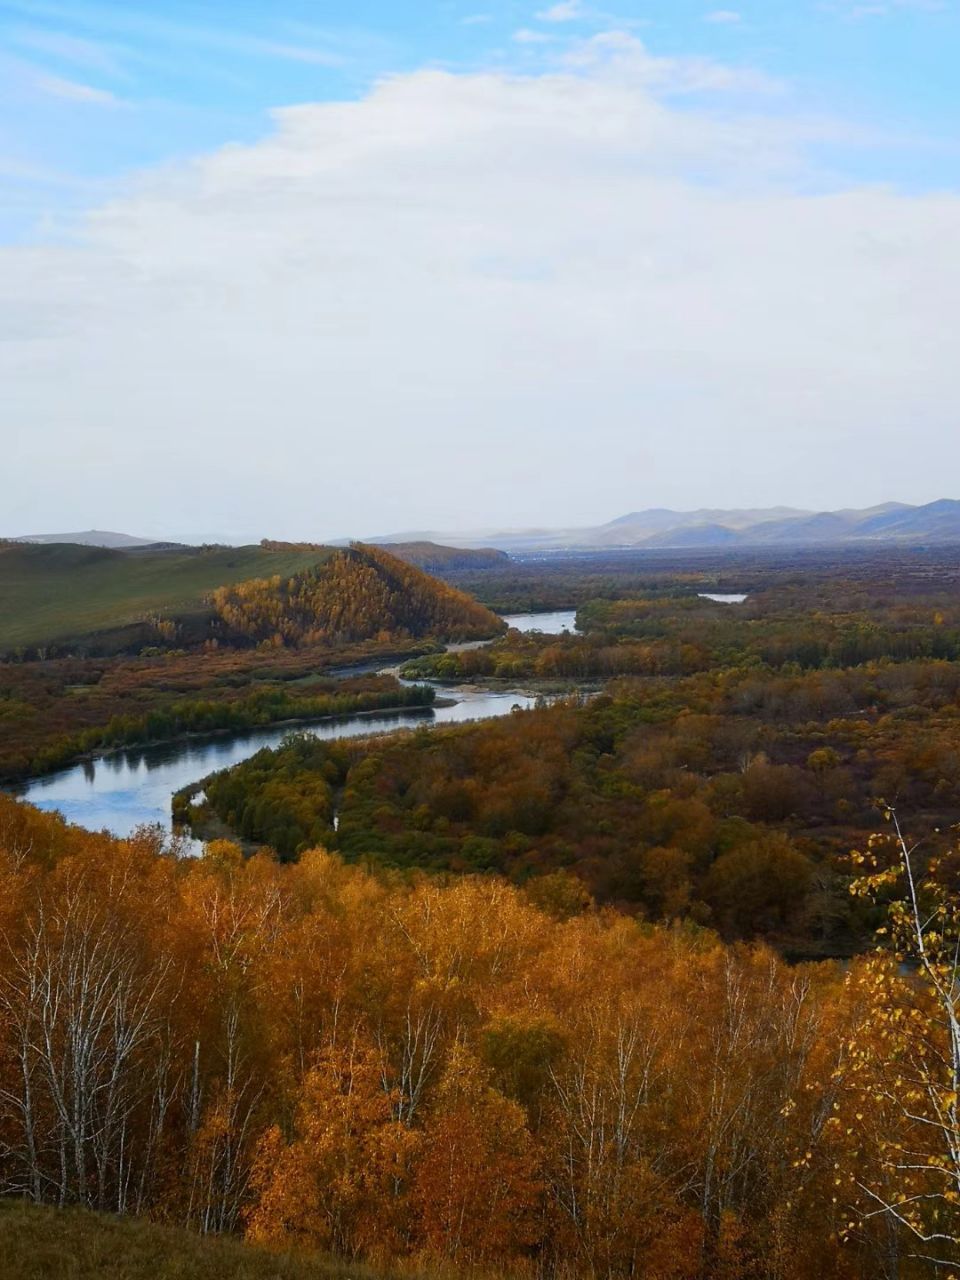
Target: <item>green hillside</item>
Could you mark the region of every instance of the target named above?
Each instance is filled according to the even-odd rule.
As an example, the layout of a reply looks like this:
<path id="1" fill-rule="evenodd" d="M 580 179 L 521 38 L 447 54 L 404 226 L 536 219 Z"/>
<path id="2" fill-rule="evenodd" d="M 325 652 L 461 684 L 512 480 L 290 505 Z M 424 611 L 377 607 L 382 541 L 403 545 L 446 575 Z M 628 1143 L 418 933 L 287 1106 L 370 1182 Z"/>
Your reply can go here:
<path id="1" fill-rule="evenodd" d="M 35 545 L 0 543 L 0 653 L 29 657 L 135 654 L 154 647 L 196 650 L 208 641 L 227 647 L 337 645 L 375 639 L 398 641 L 427 636 L 456 640 L 488 638 L 504 627 L 500 619 L 470 597 L 378 547 L 327 548 L 314 545 L 263 542 L 260 546 L 118 550 L 69 544 Z"/>
<path id="2" fill-rule="evenodd" d="M 142 1220 L 101 1215 L 75 1209 L 60 1210 L 7 1201 L 0 1203 L 0 1277 L 19 1280 L 349 1280 L 361 1280 L 367 1273 L 364 1268 L 318 1257 L 279 1255 L 224 1238 L 204 1238 L 180 1229 L 158 1226 Z"/>
<path id="3" fill-rule="evenodd" d="M 215 588 L 257 578 L 295 575 L 329 558 L 330 549 L 299 546 L 188 548 L 165 551 L 121 551 L 70 544 L 33 545 L 9 543 L 0 545 L 0 652 L 62 644 L 103 633 L 117 633 L 153 616 L 180 617 L 205 611 L 205 600 Z M 123 647 L 120 635 L 115 647 Z"/>

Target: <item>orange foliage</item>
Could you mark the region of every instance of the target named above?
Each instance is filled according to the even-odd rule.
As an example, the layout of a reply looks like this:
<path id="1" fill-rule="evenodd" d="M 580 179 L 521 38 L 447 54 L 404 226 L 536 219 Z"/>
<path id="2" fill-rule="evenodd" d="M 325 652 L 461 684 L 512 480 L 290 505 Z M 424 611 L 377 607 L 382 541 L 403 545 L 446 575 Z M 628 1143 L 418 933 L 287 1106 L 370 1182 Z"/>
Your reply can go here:
<path id="1" fill-rule="evenodd" d="M 436 1106 L 426 1129 L 424 1151 L 417 1168 L 415 1196 L 426 1251 L 460 1261 L 513 1262 L 527 1248 L 536 1243 L 543 1228 L 538 1211 L 544 1188 L 538 1176 L 537 1155 L 522 1107 L 490 1087 L 480 1062 L 462 1045 L 454 1045 L 436 1093 Z"/>
<path id="2" fill-rule="evenodd" d="M 326 1249 L 388 1265 L 438 1261 L 539 1275 L 641 1277 L 647 1280 L 804 1280 L 811 1275 L 873 1280 L 890 1250 L 889 1233 L 868 1223 L 843 1244 L 851 1207 L 834 1170 L 856 1140 L 859 1178 L 882 1178 L 882 1146 L 869 1123 L 829 1124 L 851 1080 L 849 1047 L 874 991 L 862 965 L 788 967 L 764 947 L 726 947 L 706 932 L 646 927 L 571 897 L 559 879 L 539 909 L 522 891 L 495 878 L 447 882 L 366 872 L 319 850 L 288 866 L 217 841 L 200 860 L 177 861 L 147 835 L 124 841 L 84 832 L 0 795 L 0 1188 L 4 1193 L 168 1218 L 208 1231 L 242 1230 L 271 1245 Z M 852 1083 L 865 1096 L 871 1059 L 861 1059 Z"/>
<path id="3" fill-rule="evenodd" d="M 384 641 L 431 634 L 450 639 L 487 638 L 503 628 L 499 618 L 472 598 L 378 548 L 358 544 L 291 578 L 256 579 L 216 589 L 212 602 L 229 635 L 278 646 L 378 639 Z"/>

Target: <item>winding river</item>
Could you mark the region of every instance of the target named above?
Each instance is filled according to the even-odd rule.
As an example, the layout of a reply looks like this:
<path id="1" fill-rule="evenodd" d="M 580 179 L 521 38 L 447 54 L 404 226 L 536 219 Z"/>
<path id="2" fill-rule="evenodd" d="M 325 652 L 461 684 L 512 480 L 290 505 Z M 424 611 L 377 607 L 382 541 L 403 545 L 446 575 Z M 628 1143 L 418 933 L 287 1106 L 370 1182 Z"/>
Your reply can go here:
<path id="1" fill-rule="evenodd" d="M 277 746 L 292 729 L 288 723 L 233 735 L 219 735 L 114 752 L 27 783 L 18 793 L 40 809 L 60 811 L 67 820 L 92 830 L 105 830 L 124 837 L 143 824 L 158 825 L 171 832 L 171 798 L 175 792 L 213 772 L 237 764 L 263 748 Z M 443 691 L 444 699 L 451 698 L 451 705 L 345 717 L 298 726 L 298 730 L 325 739 L 355 737 L 426 724 L 433 725 L 485 719 L 508 714 L 515 707 L 528 708 L 536 702 L 533 696 L 522 692 L 463 687 Z M 575 611 L 506 616 L 505 622 L 519 630 L 555 634 L 574 629 Z"/>

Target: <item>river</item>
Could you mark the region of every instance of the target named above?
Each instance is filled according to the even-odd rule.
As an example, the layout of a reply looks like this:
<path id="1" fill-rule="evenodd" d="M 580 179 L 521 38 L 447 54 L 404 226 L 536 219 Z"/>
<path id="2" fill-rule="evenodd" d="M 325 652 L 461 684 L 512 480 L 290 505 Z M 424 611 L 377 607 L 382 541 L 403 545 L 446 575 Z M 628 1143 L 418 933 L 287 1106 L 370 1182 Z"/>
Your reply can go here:
<path id="1" fill-rule="evenodd" d="M 218 735 L 113 752 L 27 783 L 18 794 L 40 809 L 60 811 L 67 820 L 91 830 L 106 830 L 117 836 L 127 836 L 144 823 L 159 825 L 168 833 L 171 829 L 171 798 L 176 791 L 218 770 L 235 765 L 265 747 L 276 747 L 291 730 L 289 723 L 233 735 Z M 452 705 L 346 717 L 298 726 L 298 730 L 325 739 L 356 737 L 408 727 L 480 720 L 508 714 L 514 707 L 529 708 L 536 699 L 520 691 L 493 691 L 481 688 L 463 687 L 442 690 L 443 699 L 453 699 Z M 551 635 L 574 629 L 574 611 L 506 616 L 506 623 L 520 630 L 540 630 Z"/>
<path id="2" fill-rule="evenodd" d="M 522 632 L 538 631 L 550 635 L 559 635 L 566 631 L 575 632 L 575 610 L 562 610 L 560 611 L 508 615 L 504 619 L 510 627 Z"/>

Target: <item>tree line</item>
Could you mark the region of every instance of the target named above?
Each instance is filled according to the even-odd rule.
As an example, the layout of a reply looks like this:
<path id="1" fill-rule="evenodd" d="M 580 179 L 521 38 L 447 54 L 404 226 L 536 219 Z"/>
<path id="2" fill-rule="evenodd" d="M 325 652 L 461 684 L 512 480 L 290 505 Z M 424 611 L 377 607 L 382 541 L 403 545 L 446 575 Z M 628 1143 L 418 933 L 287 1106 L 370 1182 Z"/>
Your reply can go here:
<path id="1" fill-rule="evenodd" d="M 512 631 L 486 648 L 414 658 L 404 669 L 404 676 L 452 681 L 477 679 L 604 680 L 618 675 L 681 676 L 718 668 L 829 670 L 884 660 L 902 662 L 924 659 L 955 661 L 960 657 L 960 607 L 935 595 L 904 604 L 878 603 L 874 608 L 842 592 L 829 604 L 778 587 L 738 606 L 716 605 L 690 594 L 592 600 L 581 605 L 576 615 L 579 634 L 553 635 Z"/>

